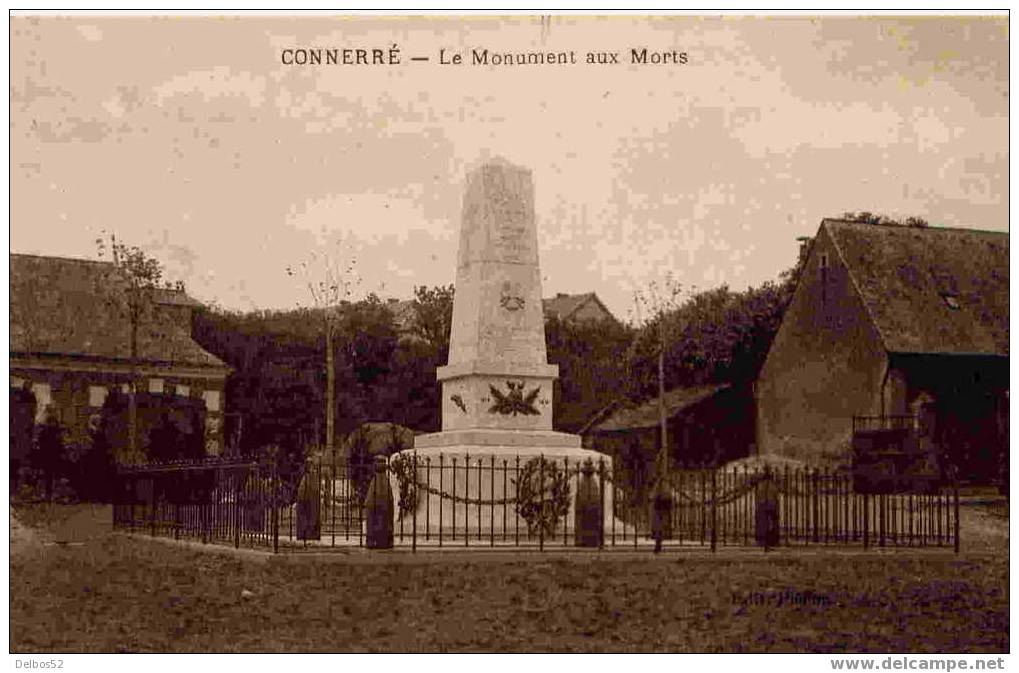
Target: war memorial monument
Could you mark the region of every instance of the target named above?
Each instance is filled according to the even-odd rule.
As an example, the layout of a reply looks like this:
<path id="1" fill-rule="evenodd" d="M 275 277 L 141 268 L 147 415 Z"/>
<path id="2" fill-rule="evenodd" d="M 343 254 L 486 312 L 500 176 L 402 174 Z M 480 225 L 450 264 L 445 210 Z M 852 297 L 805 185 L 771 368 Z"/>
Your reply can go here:
<path id="1" fill-rule="evenodd" d="M 450 527 L 454 507 L 457 527 L 503 529 L 503 516 L 490 517 L 467 504 L 471 501 L 504 503 L 515 498 L 519 466 L 538 456 L 573 474 L 571 491 L 575 491 L 577 470 L 588 460 L 610 472 L 612 460 L 603 454 L 581 448 L 581 436 L 553 431 L 553 385 L 558 376 L 558 366 L 547 362 L 533 184 L 530 171 L 497 158 L 486 162 L 468 174 L 464 193 L 448 363 L 436 370 L 442 390 L 442 431 L 415 437 L 414 449 L 397 454 L 417 460 L 418 480 L 436 486 L 438 465 L 443 476 L 443 493 L 461 495 L 451 500 L 432 493 L 415 507 L 419 525 Z M 505 527 L 519 526 L 512 513 Z M 566 521 L 572 521 L 572 505 Z"/>

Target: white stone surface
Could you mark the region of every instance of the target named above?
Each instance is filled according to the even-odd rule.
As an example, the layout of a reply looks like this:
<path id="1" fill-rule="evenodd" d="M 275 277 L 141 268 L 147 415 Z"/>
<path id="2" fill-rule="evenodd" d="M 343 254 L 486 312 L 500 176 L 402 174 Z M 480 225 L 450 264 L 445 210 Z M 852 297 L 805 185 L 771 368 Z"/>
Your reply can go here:
<path id="1" fill-rule="evenodd" d="M 437 375 L 443 386 L 443 431 L 468 428 L 552 429 L 552 387 L 559 368 L 548 364 L 544 334 L 533 190 L 530 171 L 496 159 L 469 173 L 464 196 L 448 366 L 438 368 Z M 493 410 L 502 395 L 513 410 L 503 414 Z"/>
<path id="2" fill-rule="evenodd" d="M 522 526 L 511 505 L 490 504 L 515 498 L 517 470 L 533 457 L 541 456 L 571 471 L 571 494 L 575 494 L 577 468 L 587 459 L 611 472 L 611 458 L 582 448 L 580 436 L 553 431 L 553 384 L 558 375 L 558 367 L 547 362 L 532 179 L 529 170 L 495 159 L 468 174 L 464 198 L 448 364 L 436 373 L 442 387 L 442 432 L 416 436 L 414 449 L 397 455 L 416 459 L 418 483 L 451 496 L 455 490 L 457 500 L 423 492 L 417 511 L 402 518 L 404 529 L 413 524 L 436 531 L 441 528 L 516 532 Z M 606 526 L 611 526 L 611 489 L 606 486 Z M 571 530 L 575 507 L 572 503 L 566 518 Z M 462 502 L 464 498 L 482 503 L 480 507 Z M 394 497 L 398 499 L 397 480 L 393 478 Z"/>
<path id="3" fill-rule="evenodd" d="M 606 474 L 611 476 L 611 459 L 603 454 L 585 449 L 560 446 L 463 444 L 458 447 L 447 446 L 416 449 L 398 454 L 416 460 L 416 475 L 419 495 L 416 509 L 401 516 L 398 507 L 394 507 L 395 525 L 408 533 L 416 526 L 419 536 L 428 531 L 436 533 L 441 529 L 448 537 L 454 529 L 460 538 L 465 533 L 487 539 L 487 535 L 515 537 L 518 532 L 527 538 L 527 523 L 515 513 L 516 481 L 529 460 L 540 456 L 569 475 L 570 506 L 557 527 L 557 537 L 565 532 L 572 545 L 574 529 L 576 495 L 579 482 L 579 469 L 590 459 L 595 472 L 593 487 L 600 490 L 598 475 L 603 465 Z M 603 492 L 595 490 L 604 502 L 603 519 L 605 532 L 611 530 L 614 524 L 619 532 L 625 528 L 619 520 L 613 524 L 613 490 L 608 479 Z M 391 478 L 395 504 L 399 502 L 399 484 L 397 478 Z M 553 433 L 568 437 L 577 437 L 562 433 Z"/>

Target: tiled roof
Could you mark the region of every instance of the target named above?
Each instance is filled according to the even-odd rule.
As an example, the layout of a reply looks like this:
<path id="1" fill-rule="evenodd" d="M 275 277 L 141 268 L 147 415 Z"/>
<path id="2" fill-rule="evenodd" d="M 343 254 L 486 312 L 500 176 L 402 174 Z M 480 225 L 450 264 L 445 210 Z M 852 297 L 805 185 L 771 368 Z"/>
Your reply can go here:
<path id="1" fill-rule="evenodd" d="M 846 264 L 888 352 L 911 353 L 1008 355 L 1009 349 L 1009 233 L 961 229 L 878 225 L 825 219 L 821 226 L 827 230 Z"/>
<path id="2" fill-rule="evenodd" d="M 656 427 L 660 422 L 659 399 L 657 397 L 635 407 L 622 407 L 617 409 L 602 421 L 592 425 L 590 432 L 607 432 Z M 681 411 L 713 396 L 730 386 L 721 384 L 676 388 L 665 392 L 666 415 L 670 418 Z"/>
<path id="3" fill-rule="evenodd" d="M 30 255 L 10 254 L 10 352 L 126 360 L 130 358 L 130 321 L 118 302 L 118 283 L 123 287 L 111 263 L 88 260 Z M 138 329 L 138 357 L 144 361 L 196 366 L 226 367 L 222 361 L 200 347 L 190 336 L 190 308 L 197 303 L 182 292 L 162 289 L 154 293 L 152 309 Z"/>
<path id="4" fill-rule="evenodd" d="M 568 319 L 590 302 L 595 302 L 607 318 L 614 316 L 607 310 L 594 292 L 574 295 L 560 293 L 551 298 L 546 298 L 542 300 L 544 312 L 548 315 L 553 315 L 562 320 Z"/>

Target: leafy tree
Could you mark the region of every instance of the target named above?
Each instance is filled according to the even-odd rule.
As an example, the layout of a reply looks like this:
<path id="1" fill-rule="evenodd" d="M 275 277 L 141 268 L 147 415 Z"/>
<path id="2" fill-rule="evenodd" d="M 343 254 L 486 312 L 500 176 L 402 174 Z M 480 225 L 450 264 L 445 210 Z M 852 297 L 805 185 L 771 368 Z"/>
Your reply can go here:
<path id="1" fill-rule="evenodd" d="M 445 363 L 448 356 L 454 297 L 454 285 L 432 287 L 418 286 L 414 288 L 415 296 L 413 302 L 414 319 L 411 329 L 413 334 L 431 346 Z"/>
<path id="2" fill-rule="evenodd" d="M 748 384 L 756 379 L 792 294 L 803 262 L 802 257 L 795 267 L 781 274 L 779 282 L 770 282 L 735 293 L 725 286 L 693 294 L 666 317 L 676 325 L 665 351 L 665 388 L 669 389 L 677 386 L 713 383 Z M 631 397 L 636 400 L 646 399 L 656 394 L 655 363 L 657 330 L 645 324 L 638 332 L 633 345 L 631 361 Z"/>
<path id="3" fill-rule="evenodd" d="M 243 428 L 240 448 L 249 456 L 272 444 L 285 454 L 296 453 L 321 436 L 322 422 L 328 411 L 325 392 L 327 371 L 322 368 L 326 347 L 322 329 L 324 309 L 302 308 L 285 311 L 230 312 L 213 308 L 196 312 L 194 336 L 201 345 L 235 369 L 227 383 L 227 394 Z M 415 361 L 397 358 L 397 337 L 391 314 L 381 301 L 373 295 L 357 302 L 341 303 L 334 326 L 335 357 L 332 365 L 337 394 L 333 403 L 337 434 L 349 432 L 366 420 L 391 420 L 384 415 L 402 407 L 407 393 L 400 388 L 401 367 L 420 367 Z"/>
<path id="4" fill-rule="evenodd" d="M 39 429 L 34 452 L 32 456 L 32 466 L 41 474 L 45 488 L 45 495 L 48 499 L 55 495 L 55 484 L 58 478 L 64 474 L 66 466 L 64 451 L 65 430 L 53 409 L 49 408 L 46 412 L 44 420 Z"/>
<path id="5" fill-rule="evenodd" d="M 371 293 L 364 300 L 344 306 L 339 329 L 345 341 L 343 350 L 347 365 L 354 371 L 358 384 L 369 385 L 391 370 L 391 359 L 397 344 L 397 335 L 391 312 L 375 294 Z"/>
<path id="6" fill-rule="evenodd" d="M 549 362 L 559 366 L 559 379 L 556 384 L 554 422 L 557 429 L 575 432 L 595 413 L 614 400 L 627 395 L 627 379 L 626 358 L 635 332 L 631 327 L 613 320 L 597 321 L 565 321 L 556 316 L 548 316 L 545 321 L 545 334 Z"/>
<path id="7" fill-rule="evenodd" d="M 107 279 L 107 302 L 127 318 L 129 325 L 129 356 L 132 369 L 129 382 L 129 412 L 128 447 L 132 459 L 138 459 L 137 386 L 138 346 L 140 325 L 152 317 L 155 293 L 162 289 L 171 289 L 183 292 L 184 286 L 181 281 L 174 282 L 164 281 L 162 264 L 156 259 L 148 255 L 140 248 L 117 241 L 111 232 L 108 245 L 103 235 L 96 239 L 97 255 L 103 259 L 107 253 L 112 257 L 112 272 Z"/>
<path id="8" fill-rule="evenodd" d="M 927 228 L 929 224 L 926 219 L 912 215 L 904 220 L 897 220 L 884 215 L 876 214 L 868 211 L 852 212 L 850 211 L 843 214 L 842 219 L 847 221 L 871 224 L 877 224 L 921 228 Z"/>
<path id="9" fill-rule="evenodd" d="M 656 475 L 664 476 L 667 443 L 667 419 L 665 405 L 666 378 L 665 373 L 666 350 L 677 325 L 682 323 L 685 316 L 678 310 L 680 298 L 684 292 L 683 287 L 669 272 L 661 282 L 652 281 L 645 290 L 638 290 L 635 294 L 635 300 L 638 322 L 647 336 L 654 334 L 657 365 L 657 392 L 659 404 L 660 445 L 657 463 Z"/>
<path id="10" fill-rule="evenodd" d="M 75 472 L 74 489 L 79 497 L 93 501 L 110 502 L 114 495 L 116 464 L 112 445 L 105 427 L 109 423 L 108 416 L 105 412 L 110 402 L 110 394 L 104 404 L 104 410 L 99 415 L 99 423 L 91 430 L 91 439 L 88 449 L 80 458 Z"/>
<path id="11" fill-rule="evenodd" d="M 320 365 L 324 357 L 320 315 L 313 309 L 298 309 L 290 311 L 254 311 L 245 313 L 206 308 L 195 312 L 194 338 L 205 348 L 222 359 L 235 370 L 226 383 L 226 395 L 231 401 L 231 407 L 241 418 L 240 452 L 254 456 L 266 446 L 318 439 L 324 413 L 323 378 L 325 373 Z"/>
<path id="12" fill-rule="evenodd" d="M 10 492 L 14 494 L 22 479 L 24 469 L 31 467 L 31 459 L 33 452 L 33 439 L 35 435 L 35 422 L 37 402 L 34 394 L 29 389 L 11 387 L 9 401 L 9 424 L 10 430 L 8 450 L 10 462 Z"/>

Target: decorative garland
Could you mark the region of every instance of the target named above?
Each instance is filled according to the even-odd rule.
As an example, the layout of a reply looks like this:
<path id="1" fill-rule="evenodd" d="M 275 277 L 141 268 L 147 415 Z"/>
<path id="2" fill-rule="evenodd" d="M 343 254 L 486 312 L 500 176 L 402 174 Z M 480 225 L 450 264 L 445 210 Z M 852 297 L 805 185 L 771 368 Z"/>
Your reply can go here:
<path id="1" fill-rule="evenodd" d="M 389 462 L 389 467 L 396 478 L 398 483 L 398 516 L 401 520 L 408 513 L 416 511 L 417 507 L 417 482 L 415 473 L 414 460 L 404 455 L 396 455 Z"/>
<path id="2" fill-rule="evenodd" d="M 517 488 L 516 497 L 506 497 L 492 500 L 450 494 L 417 480 L 412 457 L 399 455 L 390 459 L 390 468 L 398 482 L 398 509 L 401 520 L 406 514 L 418 510 L 420 491 L 465 506 L 496 506 L 515 505 L 515 510 L 527 523 L 532 535 L 543 527 L 546 535 L 552 536 L 557 524 L 569 511 L 571 490 L 569 481 L 582 475 L 585 468 L 581 465 L 564 468 L 556 461 L 538 456 L 532 458 L 519 469 L 518 477 L 509 479 Z M 731 490 L 717 493 L 715 499 L 697 489 L 676 489 L 674 481 L 669 491 L 672 496 L 679 499 L 678 507 L 707 507 L 728 505 L 748 495 L 762 483 L 769 480 L 775 485 L 777 492 L 789 496 L 812 496 L 814 491 L 799 491 L 773 471 L 744 475 L 744 482 Z M 613 476 L 609 471 L 594 469 L 594 475 L 605 479 L 606 484 L 613 485 Z M 819 489 L 816 495 L 839 495 L 840 491 Z"/>
<path id="3" fill-rule="evenodd" d="M 556 463 L 539 456 L 530 459 L 524 466 L 515 482 L 517 494 L 516 513 L 526 521 L 530 535 L 541 533 L 549 537 L 553 536 L 559 520 L 565 517 L 570 507 L 570 472 Z"/>
<path id="4" fill-rule="evenodd" d="M 537 534 L 539 528 L 543 528 L 548 536 L 553 534 L 558 521 L 568 513 L 570 504 L 570 479 L 580 473 L 580 468 L 567 470 L 554 461 L 539 456 L 531 459 L 521 467 L 517 478 L 509 479 L 517 488 L 516 497 L 488 500 L 466 496 L 455 496 L 418 481 L 416 477 L 413 458 L 401 454 L 390 459 L 390 468 L 398 483 L 398 515 L 401 520 L 406 515 L 417 510 L 421 491 L 465 506 L 496 506 L 515 505 L 516 512 L 525 520 L 532 534 Z"/>

